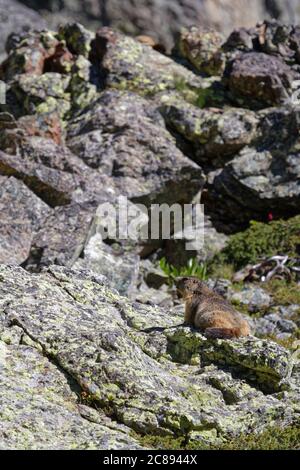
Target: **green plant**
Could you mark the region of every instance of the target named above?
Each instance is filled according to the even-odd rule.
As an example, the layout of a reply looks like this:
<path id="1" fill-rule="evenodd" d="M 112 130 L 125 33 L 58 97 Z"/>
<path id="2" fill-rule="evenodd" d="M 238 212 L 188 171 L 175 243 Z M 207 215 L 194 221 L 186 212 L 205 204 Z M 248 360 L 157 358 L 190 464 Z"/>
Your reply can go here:
<path id="1" fill-rule="evenodd" d="M 158 449 L 165 449 L 174 450 L 178 449 L 191 450 L 296 450 L 300 448 L 300 428 L 296 425 L 284 428 L 274 427 L 270 427 L 261 433 L 253 433 L 235 437 L 220 445 L 209 444 L 202 442 L 195 442 L 186 443 L 186 438 L 182 437 L 178 438 L 147 435 L 143 436 L 135 435 L 135 436 L 143 446 Z"/>
<path id="2" fill-rule="evenodd" d="M 188 262 L 186 266 L 182 267 L 177 267 L 167 262 L 166 258 L 162 257 L 159 263 L 161 269 L 165 274 L 168 278 L 170 284 L 173 285 L 174 281 L 177 277 L 184 276 L 193 276 L 197 277 L 202 280 L 207 280 L 207 265 L 204 263 L 199 264 L 196 258 L 191 258 Z"/>
<path id="3" fill-rule="evenodd" d="M 259 260 L 280 254 L 295 257 L 299 256 L 300 242 L 300 215 L 287 220 L 277 220 L 266 224 L 261 222 L 251 221 L 249 228 L 243 232 L 238 233 L 231 236 L 227 244 L 220 254 L 217 254 L 212 263 L 216 265 L 221 264 L 233 264 L 235 269 L 239 269 L 247 264 L 256 264 Z"/>

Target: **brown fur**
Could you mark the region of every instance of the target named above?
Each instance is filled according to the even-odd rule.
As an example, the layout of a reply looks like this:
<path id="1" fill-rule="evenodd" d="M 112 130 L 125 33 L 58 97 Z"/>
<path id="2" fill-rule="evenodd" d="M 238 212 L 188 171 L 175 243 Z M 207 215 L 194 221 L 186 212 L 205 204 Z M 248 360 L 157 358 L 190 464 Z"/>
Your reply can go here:
<path id="1" fill-rule="evenodd" d="M 204 332 L 206 336 L 216 338 L 231 338 L 235 337 L 246 336 L 250 334 L 250 328 L 246 319 L 238 312 L 220 295 L 206 286 L 205 283 L 194 277 L 185 277 L 177 279 L 176 284 L 177 289 L 185 301 L 185 314 L 184 319 L 185 323 L 192 325 Z"/>

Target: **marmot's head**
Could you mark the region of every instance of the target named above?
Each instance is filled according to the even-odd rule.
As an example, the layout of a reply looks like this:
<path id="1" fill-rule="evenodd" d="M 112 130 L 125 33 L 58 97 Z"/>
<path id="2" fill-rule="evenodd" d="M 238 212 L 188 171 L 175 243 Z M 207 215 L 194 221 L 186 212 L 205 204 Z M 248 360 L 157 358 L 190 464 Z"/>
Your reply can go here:
<path id="1" fill-rule="evenodd" d="M 190 296 L 194 294 L 198 294 L 200 295 L 203 291 L 203 290 L 207 289 L 205 283 L 198 278 L 190 276 L 191 277 L 180 277 L 175 280 L 175 285 L 177 289 L 178 294 L 185 299 Z"/>

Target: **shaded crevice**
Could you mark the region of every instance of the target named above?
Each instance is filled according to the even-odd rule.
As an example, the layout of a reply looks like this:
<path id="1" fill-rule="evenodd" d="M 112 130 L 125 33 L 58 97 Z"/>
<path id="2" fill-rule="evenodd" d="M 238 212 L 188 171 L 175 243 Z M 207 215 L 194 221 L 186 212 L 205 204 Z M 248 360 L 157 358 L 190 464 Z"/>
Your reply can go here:
<path id="1" fill-rule="evenodd" d="M 54 208 L 57 206 L 63 206 L 69 204 L 71 201 L 71 196 L 55 189 L 51 186 L 39 180 L 39 178 L 35 176 L 28 176 L 23 173 L 1 163 L 0 164 L 0 175 L 7 176 L 12 176 L 21 181 L 40 199 L 50 207 Z"/>
<path id="2" fill-rule="evenodd" d="M 209 385 L 213 387 L 215 389 L 221 392 L 224 401 L 227 406 L 228 404 L 228 406 L 237 404 L 240 400 L 235 396 L 234 392 L 229 391 L 231 390 L 226 390 L 222 384 L 221 385 L 217 379 L 216 381 L 213 377 L 209 379 Z"/>

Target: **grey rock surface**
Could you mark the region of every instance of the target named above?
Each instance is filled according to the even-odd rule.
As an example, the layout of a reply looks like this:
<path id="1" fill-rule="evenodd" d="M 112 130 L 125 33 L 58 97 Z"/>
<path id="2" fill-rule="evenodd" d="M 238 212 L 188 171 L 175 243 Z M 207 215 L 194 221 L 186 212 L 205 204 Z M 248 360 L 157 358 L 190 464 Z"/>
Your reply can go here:
<path id="1" fill-rule="evenodd" d="M 204 182 L 204 176 L 200 168 L 188 159 L 177 149 L 174 141 L 165 128 L 163 120 L 159 113 L 144 99 L 128 92 L 112 91 L 107 91 L 77 118 L 70 122 L 68 128 L 68 145 L 74 153 L 90 166 L 109 176 L 118 193 L 129 198 L 130 200 L 148 205 L 152 202 L 165 202 L 171 204 L 175 202 L 187 202 L 200 190 Z"/>
<path id="2" fill-rule="evenodd" d="M 129 435 L 129 429 L 117 429 L 116 425 L 107 418 L 101 423 L 93 422 L 92 418 L 83 417 L 84 411 L 82 405 L 78 405 L 78 396 L 72 388 L 72 379 L 34 348 L 21 344 L 8 344 L 0 338 L 0 355 L 1 359 L 0 376 L 0 381 L 5 387 L 5 393 L 2 394 L 0 412 L 1 421 L 0 430 L 0 449 L 5 450 L 54 450 L 78 449 L 87 450 L 100 449 L 104 450 L 115 449 L 137 449 L 142 448 Z"/>
<path id="3" fill-rule="evenodd" d="M 255 334 L 260 337 L 267 336 L 271 336 L 279 338 L 277 339 L 282 339 L 291 337 L 293 333 L 297 332 L 297 325 L 294 321 L 285 319 L 275 313 L 271 313 L 261 318 L 254 320 L 254 326 Z"/>
<path id="4" fill-rule="evenodd" d="M 272 301 L 271 295 L 262 288 L 258 286 L 252 286 L 251 284 L 244 287 L 238 292 L 232 290 L 227 293 L 227 298 L 234 303 L 238 305 L 247 306 L 250 312 L 254 312 L 262 310 L 267 308 L 271 305 Z"/>
<path id="5" fill-rule="evenodd" d="M 0 444 L 22 448 L 48 448 L 51 440 L 58 447 L 62 446 L 60 438 L 67 434 L 62 447 L 67 448 L 75 445 L 79 448 L 92 447 L 100 448 L 104 446 L 120 448 L 137 445 L 124 433 L 116 433 L 115 427 L 99 440 L 108 420 L 102 421 L 103 411 L 128 427 L 142 434 L 184 435 L 210 442 L 219 442 L 231 436 L 262 429 L 278 420 L 282 426 L 295 421 L 299 405 L 294 398 L 300 386 L 293 374 L 293 364 L 290 352 L 275 343 L 250 337 L 234 341 L 219 340 L 209 341 L 199 333 L 187 327 L 178 326 L 182 317 L 154 307 L 130 302 L 109 288 L 103 278 L 86 271 L 77 271 L 55 266 L 43 274 L 33 275 L 20 268 L 1 265 L 0 271 L 0 289 L 1 353 L 5 360 L 0 373 L 9 377 L 10 387 L 5 389 L 4 399 L 10 406 L 1 408 L 1 433 L 6 436 L 5 430 L 14 428 L 20 421 L 15 418 L 21 414 L 23 425 L 16 438 L 14 433 Z M 88 423 L 77 415 L 78 392 L 87 394 L 90 406 L 95 403 L 100 412 L 85 410 L 84 415 L 94 414 L 93 423 Z M 24 412 L 12 405 L 11 394 L 25 405 Z M 19 332 L 11 345 L 7 331 L 17 327 Z M 59 410 L 62 425 L 58 434 L 55 417 Z M 277 390 L 286 390 L 284 403 L 277 394 Z M 38 437 L 41 424 L 45 427 L 42 438 Z M 22 345 L 28 336 L 31 343 L 30 347 Z M 37 393 L 40 385 L 31 386 L 44 383 L 42 393 Z M 31 401 L 25 398 L 30 389 Z M 51 419 L 47 413 L 49 406 L 52 411 Z M 21 395 L 19 399 L 15 389 L 16 385 Z M 41 413 L 40 408 L 46 405 L 46 411 Z M 29 358 L 24 362 L 24 353 Z"/>
<path id="6" fill-rule="evenodd" d="M 24 185 L 22 182 L 12 177 L 0 176 L 0 211 L 1 215 L 0 224 L 0 263 L 22 264 L 28 257 L 33 239 L 35 235 L 41 227 L 46 218 L 50 212 L 50 208 Z"/>

